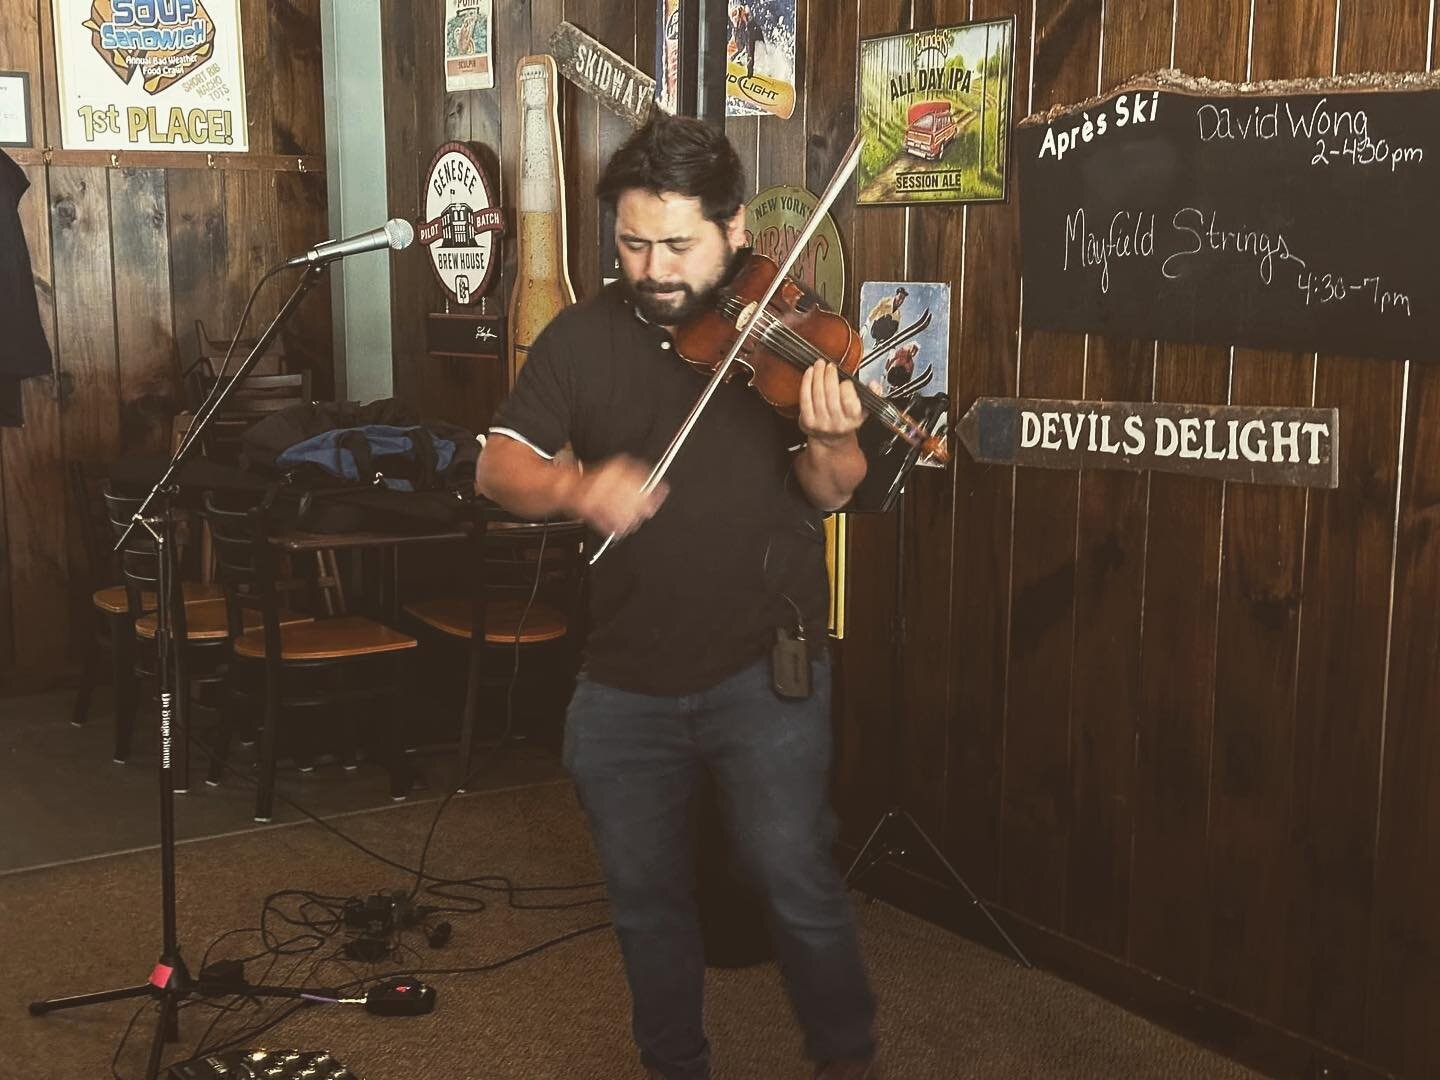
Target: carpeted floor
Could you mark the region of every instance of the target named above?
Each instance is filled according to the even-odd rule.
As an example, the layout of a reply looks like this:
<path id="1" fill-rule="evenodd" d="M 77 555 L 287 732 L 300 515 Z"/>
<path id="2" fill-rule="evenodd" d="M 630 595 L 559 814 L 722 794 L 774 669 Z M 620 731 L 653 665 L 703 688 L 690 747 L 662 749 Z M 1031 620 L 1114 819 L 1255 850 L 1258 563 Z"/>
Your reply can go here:
<path id="1" fill-rule="evenodd" d="M 0 814 L 9 827 L 0 829 L 0 874 L 9 871 L 153 846 L 159 835 L 155 715 L 150 705 L 140 716 L 131 761 L 117 765 L 113 757 L 113 712 L 109 687 L 98 687 L 88 723 L 78 727 L 70 723 L 74 691 L 60 691 L 20 698 L 0 698 Z M 387 773 L 376 764 L 366 763 L 351 772 L 332 762 L 305 774 L 287 762 L 277 772 L 276 823 L 304 820 L 290 799 L 322 818 L 392 805 Z M 264 828 L 253 821 L 255 788 L 241 777 L 252 771 L 257 751 L 238 744 L 232 751 L 233 765 L 242 775 L 228 774 L 220 787 L 203 783 L 209 760 L 198 746 L 192 755 L 189 791 L 174 798 L 176 837 L 186 840 Z M 555 754 L 534 743 L 512 743 L 496 768 L 482 750 L 474 758 L 480 767 L 471 784 L 475 790 L 558 779 L 564 776 Z M 454 744 L 427 748 L 411 757 L 416 783 L 409 799 L 416 802 L 438 799 L 455 782 L 458 756 Z M 208 735 L 209 717 L 196 717 Z"/>
<path id="2" fill-rule="evenodd" d="M 1023 970 L 1005 958 L 880 903 L 860 906 L 866 952 L 880 1005 L 886 1075 L 892 1080 L 1034 1078 L 1243 1078 L 1257 1075 L 1043 972 Z M 364 1080 L 622 1080 L 640 1075 L 628 1036 L 628 1000 L 614 938 L 602 929 L 490 972 L 426 976 L 439 991 L 437 1010 L 421 1018 L 379 1018 L 352 1006 L 306 1006 L 248 1045 L 329 1049 Z M 36 1080 L 90 1080 L 110 1076 L 110 1058 L 137 1005 L 118 1002 L 34 1018 L 24 1012 L 28 1000 L 139 982 L 148 976 L 160 939 L 157 853 L 142 851 L 0 877 L 0 915 L 8 977 L 0 994 L 0 1075 Z M 179 849 L 179 928 L 186 960 L 196 970 L 207 944 L 227 929 L 256 926 L 265 896 L 280 889 L 306 889 L 341 897 L 406 886 L 410 880 L 311 824 L 190 843 Z M 564 782 L 464 796 L 448 806 L 426 867 L 449 878 L 501 873 L 524 885 L 594 881 L 597 869 L 571 788 Z M 603 903 L 565 911 L 518 910 L 500 893 L 486 893 L 490 906 L 481 914 L 454 916 L 451 943 L 433 951 L 418 936 L 402 961 L 372 967 L 317 961 L 334 949 L 287 958 L 266 976 L 263 962 L 246 969 L 251 978 L 325 985 L 399 968 L 450 969 L 486 965 L 607 917 Z M 718 1080 L 801 1080 L 809 1075 L 777 975 L 769 965 L 710 974 L 707 1010 Z M 413 865 L 436 809 L 433 804 L 376 811 L 337 822 L 349 835 L 402 864 Z M 285 1005 L 224 1014 L 196 1005 L 181 1014 L 183 1046 L 171 1048 L 166 1061 L 184 1057 L 216 1016 L 226 1032 Z M 145 1013 L 119 1057 L 120 1076 L 140 1077 L 154 1021 Z M 259 952 L 255 933 L 230 936 L 211 957 Z M 522 895 L 525 903 L 594 897 L 594 891 Z M 299 931 L 271 920 L 281 938 Z"/>

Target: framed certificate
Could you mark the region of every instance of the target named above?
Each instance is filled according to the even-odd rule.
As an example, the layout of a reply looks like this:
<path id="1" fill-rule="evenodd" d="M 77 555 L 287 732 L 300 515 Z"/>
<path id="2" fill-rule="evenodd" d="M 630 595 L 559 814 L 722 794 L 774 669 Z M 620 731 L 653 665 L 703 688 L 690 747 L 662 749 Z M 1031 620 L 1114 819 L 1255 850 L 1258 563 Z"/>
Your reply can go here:
<path id="1" fill-rule="evenodd" d="M 30 123 L 29 72 L 0 71 L 0 146 L 30 147 L 34 144 Z"/>

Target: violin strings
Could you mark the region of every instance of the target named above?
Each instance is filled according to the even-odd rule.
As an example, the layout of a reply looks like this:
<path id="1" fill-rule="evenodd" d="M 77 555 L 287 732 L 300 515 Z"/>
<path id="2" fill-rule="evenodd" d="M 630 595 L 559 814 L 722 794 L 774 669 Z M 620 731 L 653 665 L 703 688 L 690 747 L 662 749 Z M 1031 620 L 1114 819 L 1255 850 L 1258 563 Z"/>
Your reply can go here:
<path id="1" fill-rule="evenodd" d="M 756 317 L 758 329 L 762 338 L 781 357 L 803 370 L 818 360 L 828 358 L 778 318 L 768 312 L 759 312 Z M 855 376 L 842 371 L 842 375 L 855 385 L 863 402 L 870 410 L 886 419 L 891 426 L 921 437 L 925 434 L 914 420 L 874 392 Z M 730 317 L 738 317 L 745 307 L 738 298 L 727 296 L 722 303 L 722 312 Z M 799 351 L 799 356 L 782 346 L 780 338 L 785 339 L 784 345 Z M 770 336 L 773 330 L 775 339 Z"/>
<path id="2" fill-rule="evenodd" d="M 768 312 L 760 312 L 757 317 L 757 326 L 763 339 L 783 358 L 802 369 L 826 357 L 782 321 Z M 897 409 L 882 397 L 877 395 L 855 376 L 842 372 L 856 387 L 863 402 L 872 412 L 882 417 L 895 429 L 923 438 L 926 434 L 908 415 Z M 727 315 L 737 316 L 744 310 L 737 299 L 727 297 L 723 308 Z M 775 333 L 777 339 L 783 336 L 787 344 L 801 352 L 800 357 L 786 350 L 778 340 L 771 340 L 771 330 Z"/>

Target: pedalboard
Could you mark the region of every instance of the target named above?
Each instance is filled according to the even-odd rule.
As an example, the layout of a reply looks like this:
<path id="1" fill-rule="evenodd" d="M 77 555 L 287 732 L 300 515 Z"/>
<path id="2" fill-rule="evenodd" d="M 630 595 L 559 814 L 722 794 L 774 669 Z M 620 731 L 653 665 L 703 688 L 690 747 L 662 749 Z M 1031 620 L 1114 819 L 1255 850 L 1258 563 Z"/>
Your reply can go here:
<path id="1" fill-rule="evenodd" d="M 342 1064 L 327 1050 L 305 1051 L 282 1049 L 241 1049 L 206 1055 L 172 1066 L 168 1074 L 169 1080 L 361 1080 Z"/>

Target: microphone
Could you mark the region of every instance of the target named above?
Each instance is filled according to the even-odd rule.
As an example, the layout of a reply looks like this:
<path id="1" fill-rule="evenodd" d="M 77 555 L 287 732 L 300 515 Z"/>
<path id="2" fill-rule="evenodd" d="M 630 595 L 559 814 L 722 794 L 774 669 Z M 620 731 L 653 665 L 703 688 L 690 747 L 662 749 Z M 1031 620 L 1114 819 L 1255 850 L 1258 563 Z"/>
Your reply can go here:
<path id="1" fill-rule="evenodd" d="M 345 239 L 324 241 L 311 249 L 305 254 L 293 257 L 284 263 L 284 267 L 296 267 L 326 263 L 353 255 L 388 247 L 394 250 L 403 250 L 414 242 L 414 230 L 410 222 L 399 218 L 386 221 L 385 225 Z"/>

